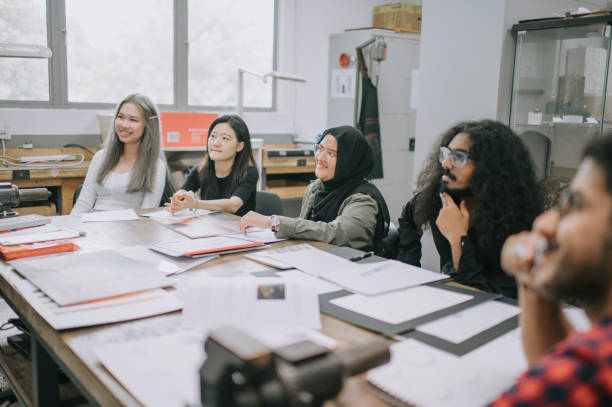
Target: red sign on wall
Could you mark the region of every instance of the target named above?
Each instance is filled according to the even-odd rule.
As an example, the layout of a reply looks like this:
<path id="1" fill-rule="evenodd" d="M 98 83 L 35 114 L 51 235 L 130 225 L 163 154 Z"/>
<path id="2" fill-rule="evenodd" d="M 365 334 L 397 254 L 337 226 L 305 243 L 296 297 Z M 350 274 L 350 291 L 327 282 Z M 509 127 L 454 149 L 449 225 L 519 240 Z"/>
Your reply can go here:
<path id="1" fill-rule="evenodd" d="M 211 123 L 218 117 L 218 114 L 190 112 L 161 112 L 160 115 L 162 131 L 162 145 L 165 147 L 205 147 L 207 142 L 209 128 Z"/>

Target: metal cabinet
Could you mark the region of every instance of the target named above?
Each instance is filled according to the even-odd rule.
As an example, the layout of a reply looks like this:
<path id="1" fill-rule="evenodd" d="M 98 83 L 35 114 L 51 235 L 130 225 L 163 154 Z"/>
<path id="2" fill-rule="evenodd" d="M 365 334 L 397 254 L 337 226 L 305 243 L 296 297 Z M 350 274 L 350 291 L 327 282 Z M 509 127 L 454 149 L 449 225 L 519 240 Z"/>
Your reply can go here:
<path id="1" fill-rule="evenodd" d="M 511 127 L 525 142 L 536 165 L 538 177 L 545 182 L 566 183 L 572 178 L 579 164 L 583 148 L 594 138 L 600 137 L 612 127 L 612 101 L 607 99 L 612 93 L 611 84 L 608 80 L 610 68 L 610 34 L 611 14 L 598 16 L 534 20 L 521 22 L 513 26 L 516 42 L 510 121 Z"/>

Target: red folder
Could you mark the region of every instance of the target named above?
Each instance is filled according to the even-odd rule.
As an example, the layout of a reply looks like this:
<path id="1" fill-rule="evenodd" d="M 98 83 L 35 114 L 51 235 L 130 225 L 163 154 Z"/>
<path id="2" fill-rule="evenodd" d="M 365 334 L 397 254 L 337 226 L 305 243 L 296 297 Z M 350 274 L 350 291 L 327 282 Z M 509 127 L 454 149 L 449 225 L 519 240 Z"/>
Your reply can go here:
<path id="1" fill-rule="evenodd" d="M 20 258 L 56 253 L 73 251 L 79 249 L 80 247 L 69 240 L 59 240 L 55 241 L 51 241 L 27 244 L 6 246 L 0 245 L 0 256 L 5 260 L 12 260 Z"/>

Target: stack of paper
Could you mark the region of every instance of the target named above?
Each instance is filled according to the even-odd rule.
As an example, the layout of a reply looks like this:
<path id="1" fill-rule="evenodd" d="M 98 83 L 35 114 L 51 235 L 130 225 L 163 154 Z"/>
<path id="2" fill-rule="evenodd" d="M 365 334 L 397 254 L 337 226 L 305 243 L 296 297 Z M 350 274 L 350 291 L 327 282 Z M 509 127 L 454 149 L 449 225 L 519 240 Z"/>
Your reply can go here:
<path id="1" fill-rule="evenodd" d="M 149 217 L 157 221 L 163 222 L 165 220 L 171 221 L 169 223 L 173 221 L 180 221 L 197 217 L 203 215 L 221 212 L 219 211 L 213 211 L 202 209 L 185 209 L 177 211 L 173 214 L 165 209 L 160 210 L 140 215 L 144 217 Z"/>
<path id="2" fill-rule="evenodd" d="M 322 278 L 354 292 L 369 295 L 374 295 L 442 280 L 449 279 L 447 275 L 430 271 L 393 260 L 372 263 L 358 264 L 314 247 L 308 244 L 290 246 L 258 253 L 253 259 L 270 265 L 276 264 L 280 268 L 294 267 L 310 275 Z"/>
<path id="3" fill-rule="evenodd" d="M 20 291 L 23 296 L 52 327 L 58 330 L 69 329 L 130 320 L 176 311 L 182 308 L 182 303 L 173 295 L 162 289 L 156 289 L 93 301 L 71 306 L 59 306 L 29 281 L 21 277 L 7 265 L 0 267 L 0 273 Z"/>
<path id="4" fill-rule="evenodd" d="M 175 231 L 193 239 L 198 238 L 240 233 L 239 218 L 220 213 L 212 212 L 211 213 L 202 215 L 195 217 L 190 216 L 181 218 L 169 217 L 152 217 L 152 219 L 166 226 Z"/>
<path id="5" fill-rule="evenodd" d="M 389 260 L 381 262 L 360 264 L 351 263 L 350 267 L 324 274 L 323 278 L 354 292 L 366 295 L 375 295 L 442 280 L 449 279 L 447 275 L 430 271 L 394 260 Z"/>
<path id="6" fill-rule="evenodd" d="M 45 293 L 59 305 L 69 305 L 171 285 L 171 281 L 156 270 L 157 263 L 153 261 L 131 259 L 111 250 L 47 256 L 28 259 L 16 260 L 11 263 L 16 270 Z"/>
<path id="7" fill-rule="evenodd" d="M 94 212 L 82 214 L 82 222 L 109 222 L 116 221 L 137 220 L 139 219 L 137 215 L 133 209 L 126 209 L 122 210 L 117 210 Z"/>
<path id="8" fill-rule="evenodd" d="M 456 406 L 478 406 L 487 405 L 513 384 L 516 379 L 527 366 L 521 347 L 520 330 L 516 329 L 461 357 L 456 356 L 411 339 L 394 344 L 391 348 L 391 362 L 367 373 L 368 381 L 387 395 L 408 405 L 413 405 L 437 407 Z"/>
<path id="9" fill-rule="evenodd" d="M 318 296 L 314 286 L 275 278 L 238 278 L 211 278 L 202 283 L 187 282 L 178 284 L 179 294 L 184 303 L 183 316 L 183 326 L 197 328 L 206 331 L 225 325 L 233 325 L 241 328 L 256 327 L 270 327 L 287 326 L 319 329 L 321 328 Z"/>
<path id="10" fill-rule="evenodd" d="M 233 237 L 218 236 L 213 237 L 194 239 L 187 241 L 184 240 L 157 244 L 150 246 L 150 249 L 167 255 L 176 257 L 183 256 L 193 257 L 198 256 L 208 256 L 225 253 L 255 249 L 264 246 L 264 242 L 255 242 Z"/>

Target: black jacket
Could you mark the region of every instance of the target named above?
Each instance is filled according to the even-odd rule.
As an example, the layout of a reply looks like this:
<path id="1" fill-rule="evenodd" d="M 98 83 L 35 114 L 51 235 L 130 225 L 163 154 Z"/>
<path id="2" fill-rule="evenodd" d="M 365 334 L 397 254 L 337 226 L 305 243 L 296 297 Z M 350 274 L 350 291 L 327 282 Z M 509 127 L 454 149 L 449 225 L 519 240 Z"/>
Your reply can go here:
<path id="1" fill-rule="evenodd" d="M 489 292 L 502 294 L 509 297 L 516 298 L 517 292 L 515 279 L 505 273 L 502 269 L 499 261 L 500 253 L 485 256 L 481 255 L 481 250 L 478 246 L 474 228 L 469 228 L 468 235 L 461 238 L 462 252 L 458 271 L 453 266 L 450 244 L 437 227 L 433 218 L 429 223 L 431 227 L 435 245 L 440 257 L 440 270 L 444 273 L 450 275 L 454 281 Z M 421 253 L 421 234 L 418 230 L 413 220 L 412 200 L 405 205 L 399 220 L 399 232 L 400 236 L 399 249 L 399 260 L 420 267 Z M 486 259 L 496 259 L 494 261 Z"/>

